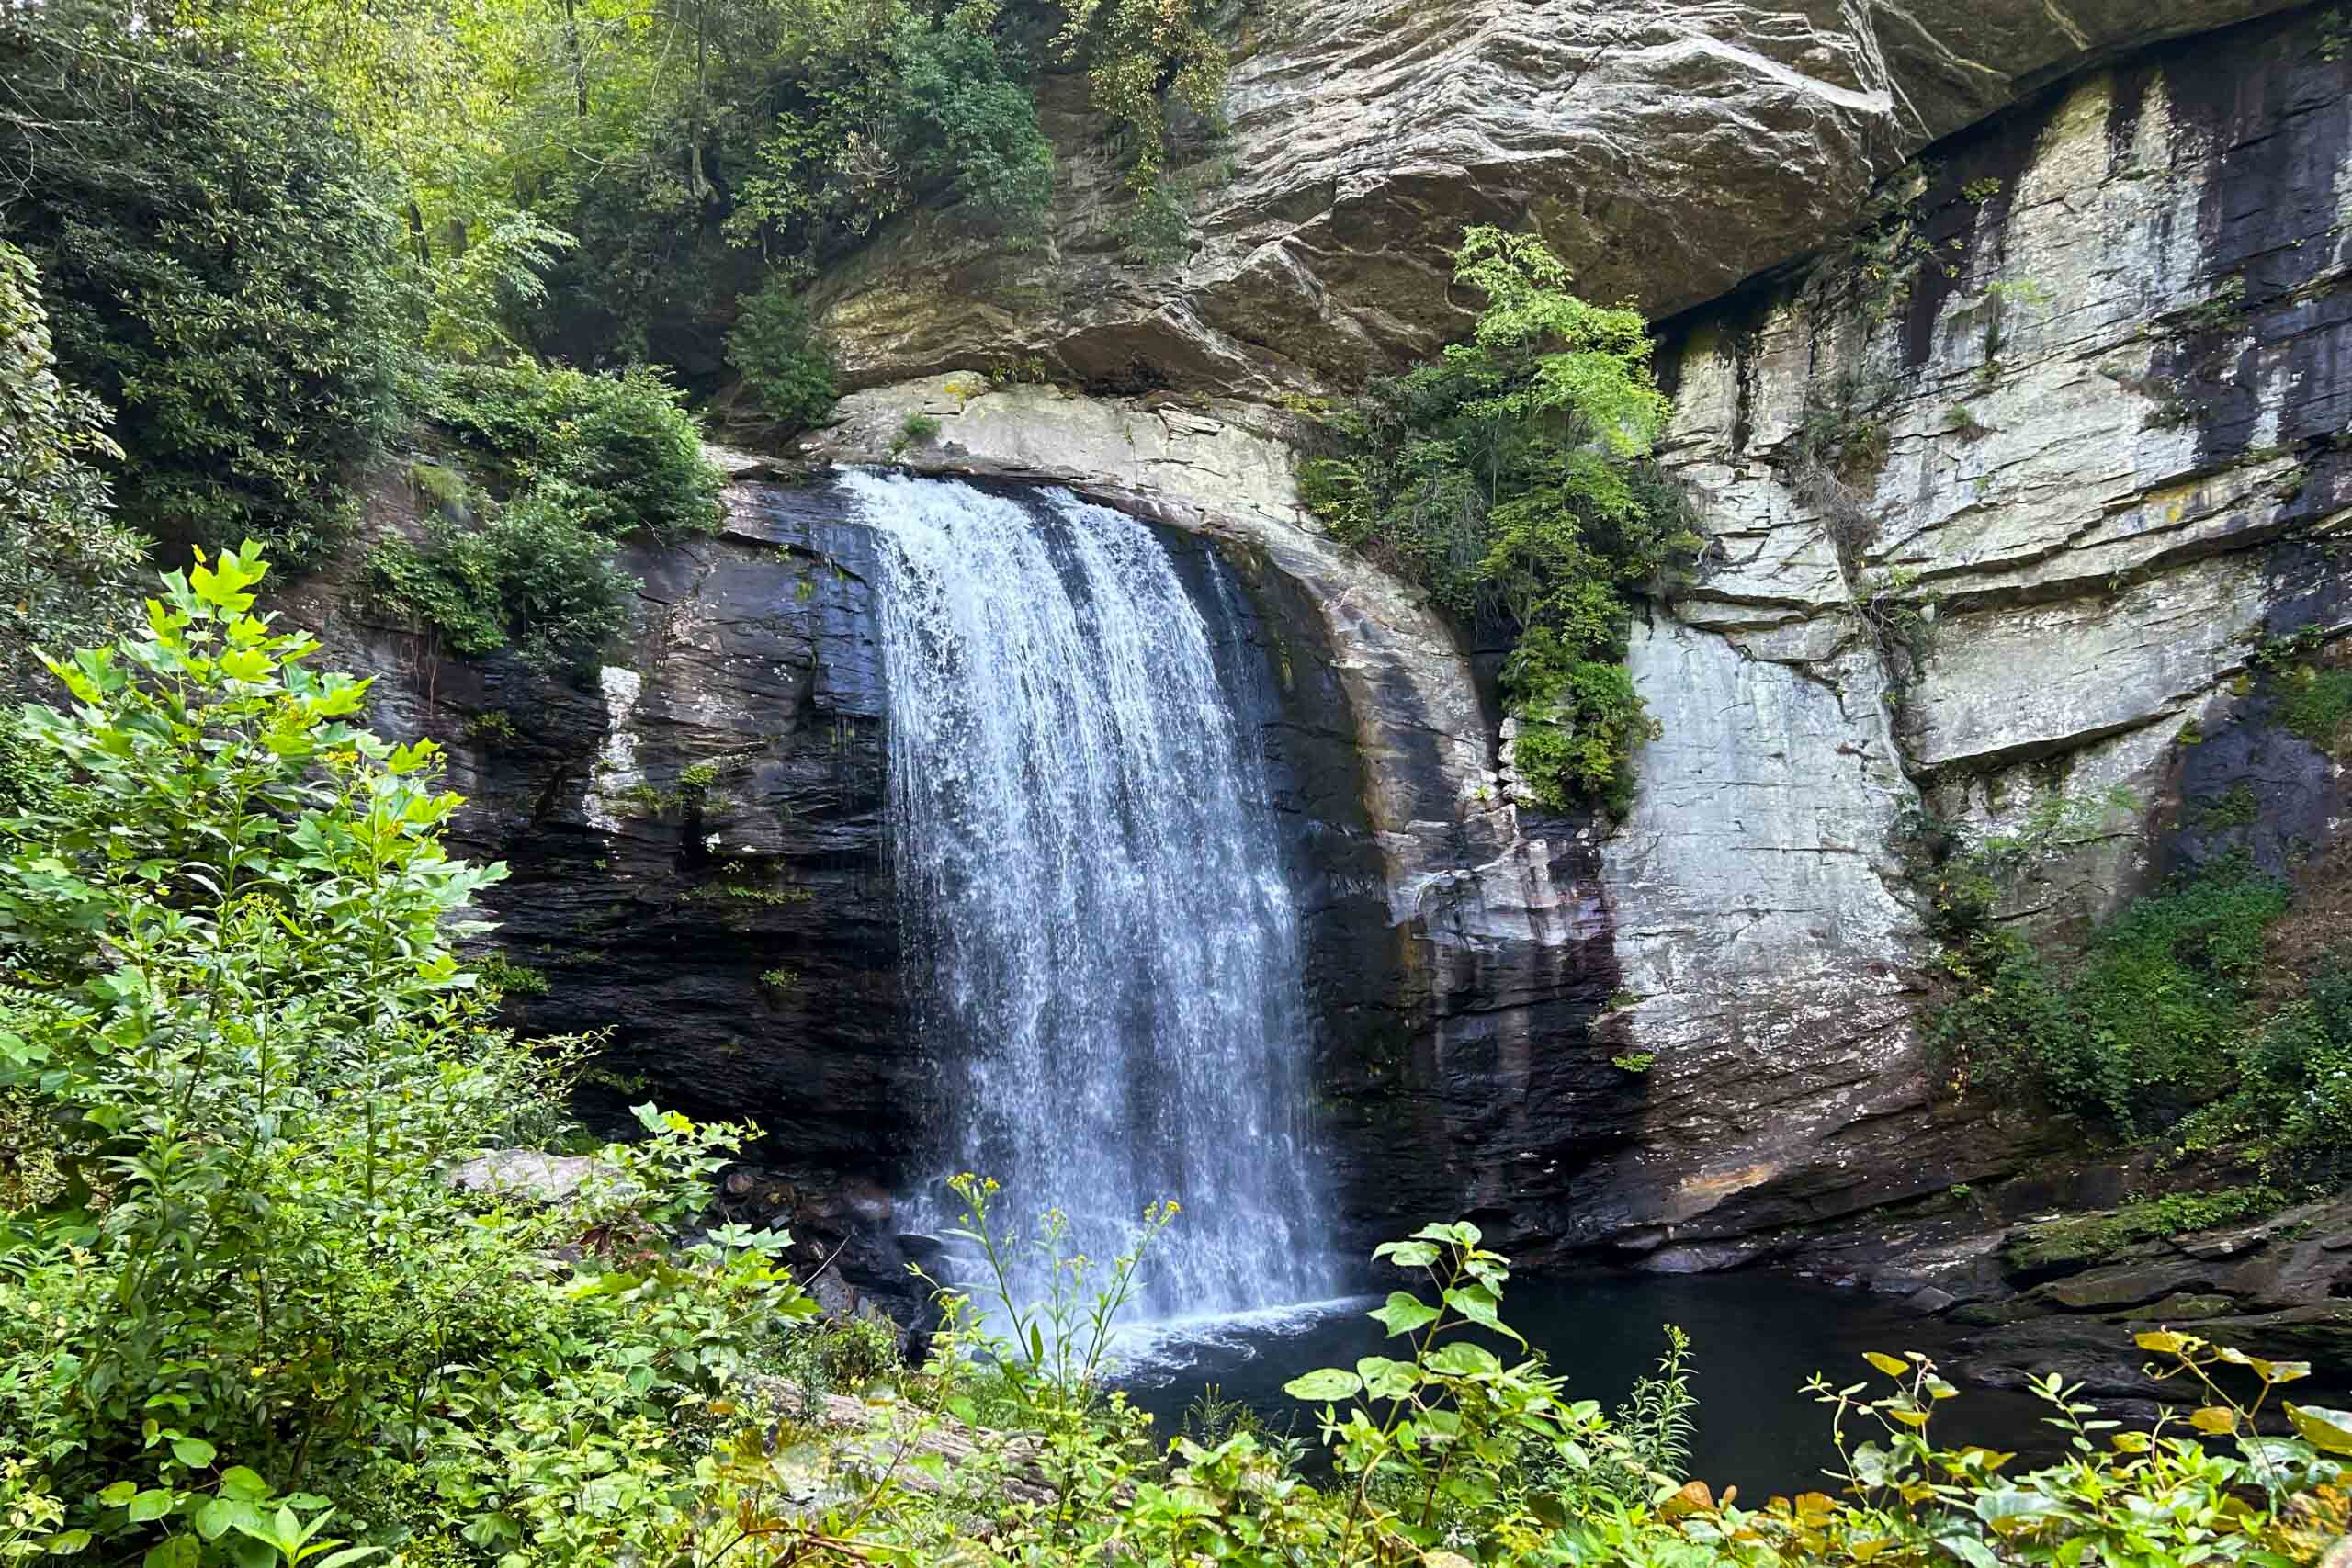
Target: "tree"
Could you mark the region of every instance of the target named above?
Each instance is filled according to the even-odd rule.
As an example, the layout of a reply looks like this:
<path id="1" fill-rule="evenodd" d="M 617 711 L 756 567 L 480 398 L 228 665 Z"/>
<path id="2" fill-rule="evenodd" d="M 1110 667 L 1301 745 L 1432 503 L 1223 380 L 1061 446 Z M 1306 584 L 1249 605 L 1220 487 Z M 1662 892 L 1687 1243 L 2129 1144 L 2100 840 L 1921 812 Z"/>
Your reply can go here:
<path id="1" fill-rule="evenodd" d="M 294 559 L 312 558 L 348 525 L 356 508 L 348 479 L 396 419 L 395 389 L 408 339 L 388 262 L 398 229 L 357 146 L 316 99 L 206 43 L 124 29 L 110 7 L 69 0 L 16 13 L 0 39 L 0 67 L 20 112 L 0 118 L 0 213 L 40 271 L 62 371 L 115 409 L 122 458 L 117 491 L 123 521 L 159 539 L 219 543 L 255 536 Z"/>

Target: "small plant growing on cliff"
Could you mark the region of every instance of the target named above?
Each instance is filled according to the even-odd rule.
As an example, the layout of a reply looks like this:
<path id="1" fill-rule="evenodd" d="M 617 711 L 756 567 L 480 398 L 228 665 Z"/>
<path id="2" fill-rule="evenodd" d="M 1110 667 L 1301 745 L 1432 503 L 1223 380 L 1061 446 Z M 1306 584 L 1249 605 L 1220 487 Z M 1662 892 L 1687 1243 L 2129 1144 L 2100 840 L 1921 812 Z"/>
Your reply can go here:
<path id="1" fill-rule="evenodd" d="M 786 278 L 780 276 L 761 290 L 743 298 L 735 326 L 727 338 L 727 355 L 762 410 L 790 432 L 819 426 L 830 416 L 837 400 L 837 372 L 832 355 L 813 330 L 807 311 Z"/>
<path id="2" fill-rule="evenodd" d="M 1657 1058 L 1654 1052 L 1639 1052 L 1613 1056 L 1611 1060 L 1613 1066 L 1626 1073 L 1638 1076 L 1646 1073 L 1656 1063 Z"/>
<path id="3" fill-rule="evenodd" d="M 1651 371 L 1651 343 L 1638 313 L 1593 306 L 1570 292 L 1567 268 L 1534 237 L 1476 227 L 1455 254 L 1455 278 L 1487 300 L 1469 340 L 1448 346 L 1439 362 L 1374 386 L 1358 404 L 1321 416 L 1340 451 L 1301 466 L 1300 496 L 1340 539 L 1428 588 L 1442 606 L 1459 615 L 1500 614 L 1522 628 L 1505 669 L 1506 694 L 1520 727 L 1515 759 L 1520 778 L 1539 802 L 1555 809 L 1591 802 L 1620 812 L 1630 804 L 1634 754 L 1657 732 L 1623 662 L 1629 630 L 1628 598 L 1702 550 L 1686 505 L 1650 461 L 1668 409 Z"/>
<path id="4" fill-rule="evenodd" d="M 493 953 L 487 955 L 475 965 L 477 976 L 482 985 L 504 996 L 545 996 L 550 991 L 549 982 L 542 973 L 526 965 L 513 962 L 501 953 Z"/>
<path id="5" fill-rule="evenodd" d="M 941 421 L 926 412 L 916 412 L 906 416 L 892 447 L 894 455 L 911 448 L 928 447 L 938 439 L 942 429 Z"/>

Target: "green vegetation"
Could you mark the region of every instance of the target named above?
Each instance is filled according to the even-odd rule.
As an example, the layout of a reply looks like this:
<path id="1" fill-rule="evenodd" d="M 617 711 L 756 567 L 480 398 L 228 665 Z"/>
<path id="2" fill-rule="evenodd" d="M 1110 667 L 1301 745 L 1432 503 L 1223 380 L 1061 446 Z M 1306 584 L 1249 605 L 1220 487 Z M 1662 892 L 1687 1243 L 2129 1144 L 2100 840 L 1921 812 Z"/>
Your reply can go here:
<path id="1" fill-rule="evenodd" d="M 509 646 L 542 670 L 582 675 L 594 667 L 599 650 L 625 626 L 637 583 L 612 562 L 616 542 L 641 534 L 664 538 L 718 527 L 719 477 L 702 456 L 697 428 L 674 390 L 647 370 L 594 376 L 521 362 L 506 367 L 452 367 L 438 376 L 425 408 L 444 433 L 470 450 L 510 500 L 487 502 L 488 520 L 477 525 L 439 516 L 427 523 L 424 540 L 386 539 L 369 554 L 368 587 L 383 609 L 434 629 L 455 652 L 478 657 Z"/>
<path id="2" fill-rule="evenodd" d="M 62 0 L 11 16 L 0 37 L 0 73 L 12 86 L 12 113 L 0 118 L 0 164 L 12 172 L 1 206 L 9 232 L 40 271 L 63 378 L 114 410 L 121 457 L 108 455 L 122 521 L 156 538 L 220 547 L 257 536 L 285 558 L 315 559 L 356 516 L 351 471 L 398 423 L 398 378 L 412 363 L 392 258 L 396 238 L 381 177 L 334 124 L 333 109 L 296 81 L 249 71 L 220 39 L 129 26 L 97 0 Z"/>
<path id="3" fill-rule="evenodd" d="M 2340 755 L 2352 725 L 2352 669 L 2318 667 L 2301 663 L 2276 673 L 2279 723 L 2330 755 Z"/>
<path id="4" fill-rule="evenodd" d="M 2286 1196 L 2271 1187 L 2256 1185 L 2201 1192 L 2182 1192 L 2135 1201 L 2109 1213 L 2073 1216 L 2024 1227 L 2005 1245 L 2004 1260 L 2012 1269 L 2023 1272 L 2071 1271 L 2109 1259 L 2132 1246 L 2266 1215 L 2288 1205 Z"/>
<path id="5" fill-rule="evenodd" d="M 1460 615 L 1503 615 L 1521 629 L 1505 671 L 1521 776 L 1538 799 L 1556 808 L 1587 799 L 1621 813 L 1631 802 L 1634 751 L 1657 733 L 1623 666 L 1631 595 L 1701 548 L 1681 504 L 1648 460 L 1668 410 L 1650 370 L 1651 342 L 1637 312 L 1595 307 L 1567 292 L 1568 272 L 1537 239 L 1474 228 L 1456 254 L 1456 277 L 1487 299 L 1470 341 L 1448 346 L 1440 362 L 1374 386 L 1358 404 L 1320 416 L 1340 439 L 1342 452 L 1302 465 L 1301 497 L 1340 539 L 1425 587 L 1443 607 Z"/>
<path id="6" fill-rule="evenodd" d="M 699 429 L 676 390 L 647 368 L 596 376 L 521 361 L 511 365 L 450 367 L 436 378 L 424 407 L 428 419 L 488 460 L 492 474 L 519 494 L 554 486 L 569 487 L 564 507 L 581 527 L 612 540 L 645 534 L 661 540 L 715 530 L 720 524 L 719 477 L 701 456 Z"/>
<path id="7" fill-rule="evenodd" d="M 378 545 L 368 557 L 368 586 L 377 602 L 391 614 L 432 627 L 451 650 L 476 657 L 511 646 L 526 660 L 548 671 L 583 675 L 594 669 L 599 651 L 626 626 L 637 582 L 613 564 L 611 545 L 580 525 L 571 502 L 584 493 L 560 482 L 534 490 L 476 530 L 437 520 L 428 525 L 424 545 L 395 538 Z"/>
<path id="8" fill-rule="evenodd" d="M 901 451 L 909 447 L 925 447 L 936 441 L 941 432 L 941 423 L 936 417 L 919 412 L 909 414 L 903 422 L 895 448 Z"/>
<path id="9" fill-rule="evenodd" d="M 743 299 L 735 325 L 727 340 L 728 354 L 761 409 L 789 430 L 808 429 L 824 422 L 836 400 L 835 367 L 831 356 L 812 333 L 806 309 L 781 279 Z"/>
<path id="10" fill-rule="evenodd" d="M 545 996 L 550 991 L 549 983 L 541 972 L 506 958 L 503 953 L 492 953 L 474 966 L 480 984 L 506 996 Z"/>
<path id="11" fill-rule="evenodd" d="M 1946 908 L 1948 966 L 1961 992 L 1934 1020 L 1929 1033 L 1959 1083 L 1999 1093 L 2032 1095 L 2058 1110 L 2098 1122 L 2126 1136 L 2156 1133 L 2230 1088 L 2235 1047 L 2247 1025 L 2265 930 L 2287 908 L 2287 889 L 2240 860 L 2222 860 L 2134 903 L 2096 932 L 2077 964 L 2059 972 L 2019 935 L 1957 905 Z"/>
<path id="12" fill-rule="evenodd" d="M 2273 1181 L 2322 1190 L 2352 1180 L 2352 951 L 2335 955 L 2309 982 L 2304 995 L 2273 1016 L 2238 1047 L 2233 1064 L 2236 1078 L 2231 1094 L 2188 1118 L 2176 1134 L 2184 1153 L 2225 1147 L 2256 1162 Z"/>
<path id="13" fill-rule="evenodd" d="M 2301 1363 L 2264 1362 L 2169 1331 L 2136 1336 L 2161 1375 L 2194 1384 L 2200 1406 L 2191 1418 L 2129 1431 L 2102 1420 L 2057 1376 L 2033 1382 L 2068 1450 L 2061 1463 L 2017 1473 L 2010 1454 L 1938 1445 L 1936 1414 L 1958 1392 L 1926 1356 L 1868 1355 L 1869 1373 L 1844 1386 L 1814 1380 L 1843 1461 L 1838 1495 L 1811 1491 L 1747 1507 L 1685 1476 L 1692 1421 L 1687 1341 L 1672 1328 L 1657 1371 L 1613 1416 L 1571 1394 L 1502 1316 L 1511 1269 L 1469 1224 L 1433 1225 L 1377 1253 L 1408 1278 L 1374 1313 L 1394 1350 L 1295 1378 L 1288 1392 L 1311 1408 L 1321 1473 L 1308 1473 L 1308 1444 L 1229 1402 L 1205 1397 L 1164 1445 L 1120 1396 L 1102 1389 L 1102 1349 L 1169 1211 L 1154 1209 L 1128 1250 L 1105 1262 L 1074 1253 L 1062 1219 L 1049 1213 L 1025 1239 L 994 1213 L 995 1184 L 966 1176 L 963 1239 L 986 1259 L 975 1291 L 947 1293 L 948 1325 L 922 1372 L 896 1374 L 898 1399 L 868 1404 L 867 1427 L 837 1434 L 835 1444 L 911 1446 L 942 1425 L 978 1439 L 974 1459 L 901 1486 L 889 1475 L 812 1467 L 813 1432 L 790 1430 L 786 1456 L 739 1454 L 720 1472 L 705 1551 L 743 1529 L 809 1546 L 807 1559 L 1002 1565 L 1102 1562 L 1540 1567 L 1573 1564 L 1966 1563 L 1972 1568 L 2047 1562 L 2206 1561 L 2272 1564 L 2309 1560 L 2340 1526 L 2352 1416 L 2289 1404 L 2292 1438 L 2258 1436 L 2275 1392 L 2309 1375 Z M 812 1515 L 787 1501 L 814 1478 L 831 1483 L 840 1500 Z"/>
<path id="14" fill-rule="evenodd" d="M 786 1237 L 721 1225 L 688 1246 L 672 1233 L 707 1204 L 710 1175 L 747 1134 L 642 1109 L 643 1141 L 605 1148 L 597 1179 L 563 1206 L 460 1193 L 447 1171 L 486 1145 L 540 1145 L 566 1135 L 560 1107 L 578 1046 L 524 1043 L 488 1026 L 448 943 L 479 930 L 457 916 L 503 872 L 449 859 L 439 838 L 458 799 L 438 789 L 434 745 L 391 746 L 352 726 L 364 683 L 307 668 L 316 644 L 270 629 L 251 610 L 265 565 L 252 547 L 169 577 L 141 634 L 47 663 L 74 705 L 25 709 L 20 731 L 50 757 L 58 783 L 32 813 L 0 825 L 0 1089 L 31 1131 L 11 1167 L 48 1179 L 19 1184 L 0 1225 L 0 1533 L 9 1551 L 189 1565 L 363 1562 L 484 1562 L 523 1549 L 535 1562 L 603 1562 L 685 1519 L 676 1483 L 706 1449 L 715 1400 L 749 1369 L 780 1362 L 790 1325 L 814 1311 L 777 1260 Z"/>
<path id="15" fill-rule="evenodd" d="M 462 450 L 403 464 L 442 526 L 380 558 L 374 591 L 468 651 L 512 643 L 548 666 L 577 666 L 614 619 L 613 582 L 582 538 L 667 537 L 711 525 L 715 488 L 680 392 L 652 367 L 688 366 L 695 396 L 721 391 L 720 341 L 750 405 L 788 434 L 829 417 L 837 375 L 798 294 L 910 206 L 1014 250 L 1036 242 L 1052 193 L 1055 161 L 1039 125 L 1032 76 L 1046 55 L 1082 66 L 1141 192 L 1157 196 L 1171 107 L 1214 118 L 1226 61 L 1201 3 L 883 0 L 851 10 L 798 0 L 569 0 L 558 6 L 423 0 L 356 7 L 323 0 L 246 0 L 162 7 L 127 0 L 47 0 L 10 10 L 0 52 L 12 99 L 0 129 L 11 341 L 47 321 L 61 382 L 80 393 L 57 427 L 97 433 L 110 408 L 119 446 L 75 435 L 73 472 L 114 493 L 126 534 L 81 533 L 83 556 L 119 574 L 119 539 L 219 547 L 257 537 L 284 563 L 318 560 L 355 525 L 360 490 L 390 439 L 448 436 Z M 490 468 L 491 536 L 463 544 L 474 499 L 466 471 L 479 457 Z M 54 560 L 59 581 L 80 570 L 72 549 L 11 556 Z M 10 385 L 36 374 L 30 352 L 11 356 Z"/>
<path id="16" fill-rule="evenodd" d="M 32 266 L 22 253 L 0 240 L 0 705 L 12 705 L 30 694 L 31 649 L 37 640 L 59 636 L 70 642 L 96 641 L 135 615 L 134 570 L 143 542 L 112 520 L 110 491 L 99 464 L 119 455 L 107 432 L 107 412 L 96 400 L 61 382 Z M 13 733 L 0 733 L 0 816 L 28 805 L 43 786 L 45 758 Z"/>

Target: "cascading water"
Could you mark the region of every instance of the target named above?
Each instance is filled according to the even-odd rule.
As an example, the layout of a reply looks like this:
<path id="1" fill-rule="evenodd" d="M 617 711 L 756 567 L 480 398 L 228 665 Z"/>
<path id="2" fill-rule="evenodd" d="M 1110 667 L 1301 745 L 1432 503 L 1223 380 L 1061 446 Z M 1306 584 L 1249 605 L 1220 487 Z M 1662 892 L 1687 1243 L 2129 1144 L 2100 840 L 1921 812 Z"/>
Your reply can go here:
<path id="1" fill-rule="evenodd" d="M 1238 724 L 1216 652 L 1239 640 L 1229 584 L 1196 605 L 1156 535 L 1137 520 L 1053 491 L 1021 499 L 949 481 L 857 473 L 844 479 L 882 543 L 881 633 L 888 678 L 892 837 L 922 1040 L 944 1068 L 943 1147 L 954 1168 L 998 1176 L 1016 1213 L 1057 1204 L 1070 1214 L 1077 1246 L 1099 1258 L 1117 1251 L 1158 1198 L 1183 1205 L 1146 1266 L 1144 1308 L 1156 1319 L 1225 1313 L 1331 1293 L 1320 1184 L 1306 1135 L 1308 1025 L 1295 909 L 1282 867 L 1256 726 Z"/>

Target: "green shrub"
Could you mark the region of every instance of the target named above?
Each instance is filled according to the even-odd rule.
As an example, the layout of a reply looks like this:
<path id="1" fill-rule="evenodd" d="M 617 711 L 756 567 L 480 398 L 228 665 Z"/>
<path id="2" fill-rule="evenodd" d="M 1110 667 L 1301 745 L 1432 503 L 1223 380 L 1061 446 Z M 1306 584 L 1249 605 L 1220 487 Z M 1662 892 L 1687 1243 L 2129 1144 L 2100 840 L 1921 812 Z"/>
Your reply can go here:
<path id="1" fill-rule="evenodd" d="M 724 517 L 718 498 L 723 480 L 702 453 L 700 428 L 677 391 L 649 369 L 594 375 L 523 360 L 508 366 L 447 367 L 432 389 L 426 411 L 434 421 L 489 457 L 514 491 L 548 490 L 549 480 L 561 484 L 560 505 L 580 525 L 614 541 L 642 532 L 662 539 L 717 530 Z"/>
<path id="2" fill-rule="evenodd" d="M 30 816 L 0 823 L 0 1092 L 34 1100 L 64 1185 L 45 1207 L 0 1218 L 0 1542 L 61 1555 L 209 1567 L 296 1560 L 290 1536 L 344 1537 L 441 1562 L 460 1540 L 479 1560 L 528 1548 L 533 1562 L 585 1564 L 629 1558 L 632 1540 L 684 1524 L 676 1482 L 707 1449 L 710 1404 L 754 1366 L 773 1365 L 778 1327 L 814 1311 L 780 1260 L 786 1237 L 720 1226 L 692 1246 L 670 1238 L 710 1201 L 712 1175 L 748 1133 L 639 1109 L 640 1142 L 605 1146 L 593 1177 L 564 1204 L 459 1193 L 447 1171 L 487 1145 L 533 1147 L 565 1133 L 559 1105 L 580 1043 L 532 1046 L 484 1026 L 449 942 L 484 929 L 461 915 L 504 872 L 449 859 L 440 835 L 461 801 L 439 789 L 434 744 L 391 745 L 352 726 L 366 683 L 307 668 L 316 642 L 271 629 L 251 612 L 264 562 L 253 547 L 165 581 L 144 635 L 47 665 L 74 705 L 26 710 L 24 732 L 52 756 L 60 784 Z"/>
<path id="3" fill-rule="evenodd" d="M 1092 105 L 1124 138 L 1129 186 L 1139 194 L 1157 190 L 1168 156 L 1169 107 L 1171 100 L 1212 120 L 1219 114 L 1228 67 L 1227 54 L 1210 28 L 1210 7 L 1202 0 L 1056 0 L 1065 17 L 1054 43 L 1058 57 L 1086 69 Z"/>
<path id="4" fill-rule="evenodd" d="M 2228 1146 L 2251 1155 L 2272 1179 L 2323 1191 L 2352 1180 L 2352 958 L 2338 953 L 2311 977 L 2305 995 L 2274 1015 L 2243 1045 L 2236 1062 L 2237 1083 L 2230 1096 L 2190 1118 L 2178 1134 L 2185 1152 Z"/>
<path id="5" fill-rule="evenodd" d="M 594 669 L 601 651 L 626 626 L 637 582 L 613 563 L 613 547 L 582 517 L 596 515 L 601 503 L 578 487 L 559 480 L 543 482 L 476 529 L 435 519 L 424 547 L 398 538 L 379 543 L 368 558 L 368 586 L 377 603 L 394 615 L 433 627 L 451 649 L 477 657 L 511 646 L 525 659 L 546 671 L 580 675 Z"/>
<path id="6" fill-rule="evenodd" d="M 1374 387 L 1356 407 L 1324 416 L 1343 450 L 1301 466 L 1300 497 L 1342 540 L 1425 587 L 1457 615 L 1506 615 L 1523 630 L 1505 670 L 1506 693 L 1521 726 L 1515 756 L 1521 779 L 1539 802 L 1559 808 L 1582 798 L 1621 812 L 1631 800 L 1633 753 L 1657 733 L 1624 667 L 1629 593 L 1700 547 L 1679 498 L 1648 464 L 1668 409 L 1650 370 L 1651 343 L 1636 312 L 1597 308 L 1567 292 L 1567 270 L 1536 239 L 1473 228 L 1456 255 L 1456 277 L 1487 297 L 1470 341 L 1448 346 L 1441 361 Z"/>
<path id="7" fill-rule="evenodd" d="M 323 104 L 222 50 L 163 40 L 154 30 L 119 27 L 94 49 L 75 24 L 95 23 L 88 7 L 59 3 L 13 14 L 0 39 L 0 76 L 10 82 L 12 112 L 0 118 L 0 162 L 15 172 L 7 209 L 11 233 L 41 270 L 62 374 L 116 411 L 120 520 L 156 538 L 222 547 L 255 536 L 288 558 L 314 559 L 346 532 L 357 511 L 350 482 L 398 419 L 397 382 L 411 361 L 390 259 L 397 238 L 384 191 Z"/>
<path id="8" fill-rule="evenodd" d="M 22 253 L 0 240 L 0 708 L 29 696 L 35 643 L 45 639 L 67 646 L 106 637 L 136 614 L 135 569 L 144 551 L 141 538 L 113 523 L 109 488 L 101 465 L 122 456 L 107 434 L 106 411 L 96 400 L 61 383 L 33 268 Z M 47 787 L 39 755 L 13 734 L 0 733 L 0 816 L 11 814 Z"/>
<path id="9" fill-rule="evenodd" d="M 942 429 L 941 423 L 936 417 L 919 412 L 906 415 L 893 448 L 901 451 L 910 446 L 917 447 L 928 446 L 938 439 Z"/>
<path id="10" fill-rule="evenodd" d="M 1929 1038 L 1962 1080 L 2001 1092 L 2036 1094 L 2058 1110 L 2097 1120 L 2129 1136 L 2161 1130 L 2228 1088 L 2267 927 L 2287 907 L 2287 889 L 2240 858 L 2215 863 L 2130 906 L 2096 933 L 2077 965 L 2057 973 L 2017 932 L 1987 924 L 1967 931 L 1948 952 L 1946 962 L 1963 990 L 1929 1022 Z"/>
<path id="11" fill-rule="evenodd" d="M 1012 72 L 991 32 L 1000 10 L 993 0 L 967 0 L 934 17 L 915 9 L 902 17 L 889 48 L 896 73 L 894 97 L 896 136 L 908 183 L 919 194 L 952 188 L 968 216 L 1004 234 L 1015 249 L 1033 243 L 1051 200 L 1055 165 L 1051 148 L 1040 129 L 1035 96 Z"/>
<path id="12" fill-rule="evenodd" d="M 813 335 L 805 308 L 781 279 L 742 300 L 737 322 L 728 338 L 728 355 L 763 410 L 790 431 L 818 426 L 830 416 L 837 398 L 834 363 L 829 351 Z"/>

